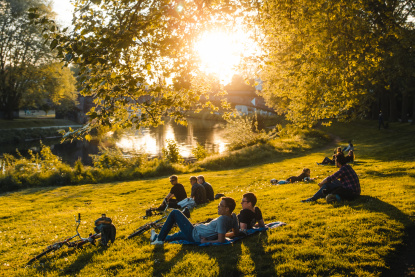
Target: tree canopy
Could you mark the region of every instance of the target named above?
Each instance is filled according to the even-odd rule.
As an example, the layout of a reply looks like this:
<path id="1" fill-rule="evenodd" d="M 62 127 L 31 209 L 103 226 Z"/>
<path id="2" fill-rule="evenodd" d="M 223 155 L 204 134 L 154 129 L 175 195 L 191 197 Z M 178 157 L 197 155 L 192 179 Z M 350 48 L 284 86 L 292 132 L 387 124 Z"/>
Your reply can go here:
<path id="1" fill-rule="evenodd" d="M 199 62 L 192 47 L 203 32 L 216 26 L 230 26 L 241 21 L 254 30 L 252 34 L 258 34 L 263 51 L 261 79 L 264 83 L 262 93 L 268 104 L 299 126 L 310 127 L 322 118 L 347 120 L 367 115 L 380 95 L 391 95 L 391 101 L 396 99 L 395 95 L 407 96 L 412 94 L 414 55 L 413 49 L 414 33 L 414 3 L 410 0 L 366 0 L 344 1 L 300 0 L 228 1 L 217 0 L 201 1 L 145 0 L 141 1 L 125 0 L 74 0 L 75 9 L 72 29 L 69 33 L 57 32 L 55 26 L 48 27 L 51 48 L 55 49 L 63 62 L 79 65 L 79 80 L 83 95 L 93 97 L 96 105 L 89 113 L 90 123 L 81 133 L 97 126 L 122 127 L 158 125 L 163 122 L 163 116 L 169 116 L 182 123 L 185 119 L 185 112 L 190 109 L 215 108 L 210 102 L 201 101 L 209 98 L 208 92 L 216 90 L 207 76 L 199 70 Z M 38 22 L 51 22 L 34 12 L 30 17 Z"/>
<path id="2" fill-rule="evenodd" d="M 96 105 L 89 113 L 90 121 L 88 128 L 99 126 L 121 127 L 158 125 L 163 122 L 162 117 L 168 115 L 183 124 L 186 110 L 207 107 L 215 109 L 211 102 L 200 102 L 201 97 L 211 91 L 211 82 L 205 82 L 205 74 L 199 70 L 197 57 L 193 48 L 195 42 L 204 30 L 225 24 L 231 25 L 230 16 L 235 10 L 234 5 L 220 1 L 181 1 L 163 0 L 159 1 L 145 0 L 141 1 L 123 0 L 95 0 L 91 1 L 75 0 L 74 8 L 73 30 L 67 33 L 55 32 L 55 28 L 49 28 L 51 48 L 56 49 L 62 61 L 79 65 L 79 79 L 83 95 L 93 97 Z M 39 23 L 45 19 L 34 12 L 31 17 Z"/>
<path id="3" fill-rule="evenodd" d="M 266 0 L 262 3 L 257 22 L 264 32 L 265 40 L 263 46 L 266 53 L 264 69 L 261 76 L 264 82 L 264 89 L 262 93 L 267 102 L 291 121 L 301 126 L 311 126 L 323 118 L 346 120 L 366 115 L 380 90 L 392 92 L 391 84 L 398 78 L 402 81 L 401 87 L 409 85 L 410 79 L 414 79 L 413 69 L 408 66 L 414 63 L 413 47 L 414 37 L 414 25 L 409 19 L 415 15 L 414 1 L 374 1 L 370 0 L 358 1 L 270 1 Z"/>
<path id="4" fill-rule="evenodd" d="M 5 118 L 12 119 L 14 116 L 14 111 L 18 110 L 22 97 L 24 93 L 32 83 L 32 77 L 36 67 L 51 61 L 53 57 L 48 46 L 44 44 L 44 39 L 42 36 L 42 31 L 43 27 L 30 24 L 27 14 L 28 9 L 32 7 L 37 7 L 40 15 L 47 17 L 51 17 L 51 10 L 46 1 L 24 0 L 19 0 L 9 1 L 1 0 L 0 3 L 0 112 Z"/>
<path id="5" fill-rule="evenodd" d="M 78 94 L 75 86 L 76 81 L 71 70 L 67 67 L 63 67 L 62 63 L 51 63 L 35 67 L 31 70 L 32 72 L 29 84 L 27 85 L 20 104 L 21 107 L 34 107 L 49 110 L 61 105 L 63 103 L 67 106 L 74 107 L 77 100 Z"/>

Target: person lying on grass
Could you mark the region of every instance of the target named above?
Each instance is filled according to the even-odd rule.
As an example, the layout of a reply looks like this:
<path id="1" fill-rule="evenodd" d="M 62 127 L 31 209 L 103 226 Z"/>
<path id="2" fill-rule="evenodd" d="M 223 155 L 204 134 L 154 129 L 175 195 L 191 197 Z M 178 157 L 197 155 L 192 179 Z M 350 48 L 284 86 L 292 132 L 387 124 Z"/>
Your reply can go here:
<path id="1" fill-rule="evenodd" d="M 286 179 L 287 182 L 289 182 L 293 183 L 299 181 L 312 181 L 316 179 L 314 178 L 310 178 L 310 176 L 311 172 L 309 168 L 304 168 L 302 172 L 299 176 L 292 176 Z"/>
<path id="2" fill-rule="evenodd" d="M 254 193 L 247 193 L 244 194 L 241 202 L 242 208 L 238 216 L 239 226 L 240 232 L 245 233 L 247 229 L 251 229 L 254 227 L 266 227 L 263 219 L 261 210 L 256 206 L 257 199 Z M 225 235 L 228 237 L 232 237 L 236 235 L 232 232 L 230 232 Z"/>
<path id="3" fill-rule="evenodd" d="M 166 207 L 167 204 L 169 208 L 179 208 L 181 207 L 176 204 L 179 202 L 186 198 L 187 198 L 187 194 L 182 184 L 178 183 L 178 177 L 175 175 L 173 175 L 169 177 L 172 187 L 170 191 L 164 199 L 163 203 L 156 210 L 163 211 Z"/>
<path id="4" fill-rule="evenodd" d="M 314 178 L 310 178 L 310 169 L 306 168 L 304 168 L 302 172 L 299 176 L 292 176 L 290 177 L 285 180 L 281 180 L 279 181 L 275 179 L 272 179 L 271 182 L 273 184 L 285 184 L 292 183 L 300 181 L 313 181 L 316 179 Z"/>
<path id="5" fill-rule="evenodd" d="M 302 202 L 312 202 L 327 196 L 327 201 L 331 200 L 330 202 L 337 199 L 337 201 L 344 199 L 351 200 L 356 198 L 360 195 L 361 191 L 359 179 L 356 173 L 351 166 L 347 164 L 344 155 L 340 154 L 335 156 L 335 162 L 339 170 L 332 175 L 327 177 L 323 181 L 318 184 L 320 188 L 315 194 L 314 196 L 305 200 L 302 200 Z"/>
<path id="6" fill-rule="evenodd" d="M 211 243 L 221 243 L 225 242 L 225 236 L 228 231 L 232 230 L 237 235 L 239 234 L 238 221 L 236 216 L 233 212 L 236 206 L 235 199 L 228 197 L 223 197 L 218 206 L 218 213 L 219 217 L 205 224 L 200 224 L 193 226 L 183 213 L 178 210 L 173 210 L 167 218 L 159 234 L 155 233 L 154 229 L 151 230 L 151 244 L 162 244 L 166 241 L 186 240 L 190 242 Z M 168 235 L 175 222 L 180 229 L 180 231 L 172 235 Z"/>

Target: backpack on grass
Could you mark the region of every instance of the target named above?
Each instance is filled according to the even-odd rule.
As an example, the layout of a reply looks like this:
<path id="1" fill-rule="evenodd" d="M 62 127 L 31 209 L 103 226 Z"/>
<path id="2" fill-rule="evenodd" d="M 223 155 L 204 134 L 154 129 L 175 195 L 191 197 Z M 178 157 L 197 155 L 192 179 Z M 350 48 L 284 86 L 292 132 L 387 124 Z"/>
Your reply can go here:
<path id="1" fill-rule="evenodd" d="M 94 231 L 97 233 L 101 233 L 101 243 L 103 246 L 107 246 L 108 242 L 111 241 L 111 243 L 114 243 L 116 236 L 116 229 L 114 225 L 112 224 L 112 220 L 103 214 L 101 218 L 98 218 L 95 222 L 95 226 Z"/>

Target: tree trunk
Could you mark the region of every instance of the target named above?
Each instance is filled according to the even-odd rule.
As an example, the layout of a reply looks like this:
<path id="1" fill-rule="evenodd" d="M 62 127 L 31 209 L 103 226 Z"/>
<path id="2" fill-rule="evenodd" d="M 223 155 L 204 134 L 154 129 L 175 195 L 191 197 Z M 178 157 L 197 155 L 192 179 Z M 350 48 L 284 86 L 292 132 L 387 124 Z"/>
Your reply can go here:
<path id="1" fill-rule="evenodd" d="M 389 104 L 388 106 L 389 100 L 389 98 L 386 92 L 382 92 L 381 95 L 381 104 L 380 102 L 381 110 L 382 111 L 384 120 L 388 120 L 390 116 L 389 109 Z M 377 115 L 379 115 L 379 109 L 377 112 Z"/>
<path id="2" fill-rule="evenodd" d="M 381 108 L 380 103 L 381 105 L 381 95 L 379 92 L 378 94 L 375 101 L 372 103 L 371 116 L 372 120 L 376 120 L 378 119 L 379 111 Z"/>
<path id="3" fill-rule="evenodd" d="M 394 122 L 396 122 L 398 118 L 397 113 L 397 108 L 396 93 L 392 92 L 390 92 L 389 95 L 389 115 L 389 121 Z"/>
<path id="4" fill-rule="evenodd" d="M 412 120 L 411 124 L 414 125 L 415 125 L 415 93 L 413 96 L 412 114 Z"/>
<path id="5" fill-rule="evenodd" d="M 408 95 L 406 91 L 403 91 L 402 94 L 402 105 L 401 118 L 401 122 L 408 122 L 408 115 L 409 99 Z"/>

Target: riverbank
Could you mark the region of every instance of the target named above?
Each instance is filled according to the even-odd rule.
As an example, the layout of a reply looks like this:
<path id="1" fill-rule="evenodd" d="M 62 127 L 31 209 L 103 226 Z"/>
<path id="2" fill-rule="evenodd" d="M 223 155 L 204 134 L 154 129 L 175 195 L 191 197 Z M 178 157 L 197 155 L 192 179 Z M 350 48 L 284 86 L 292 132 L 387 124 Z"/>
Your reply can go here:
<path id="1" fill-rule="evenodd" d="M 45 118 L 19 118 L 12 120 L 0 120 L 0 128 L 1 132 L 16 129 L 20 130 L 24 129 L 41 128 L 48 128 L 55 127 L 53 128 L 72 127 L 79 127 L 83 126 L 72 121 L 63 119 Z"/>
<path id="2" fill-rule="evenodd" d="M 239 212 L 241 195 L 249 191 L 256 194 L 266 222 L 283 221 L 288 225 L 247 238 L 231 246 L 198 247 L 169 244 L 155 246 L 149 245 L 149 232 L 128 241 L 124 239 L 139 226 L 150 220 L 141 219 L 147 208 L 157 206 L 170 188 L 167 175 L 139 181 L 108 183 L 97 185 L 68 186 L 57 188 L 38 188 L 3 194 L 0 209 L 2 228 L 0 235 L 0 271 L 7 276 L 57 275 L 104 276 L 113 275 L 162 276 L 192 275 L 207 276 L 373 276 L 404 276 L 406 270 L 399 265 L 405 245 L 406 230 L 413 228 L 415 219 L 415 161 L 415 147 L 412 142 L 414 127 L 392 123 L 389 130 L 378 130 L 373 122 L 363 121 L 348 125 L 338 124 L 322 130 L 341 138 L 340 145 L 344 145 L 351 137 L 356 148 L 356 162 L 352 165 L 359 176 L 362 188 L 362 195 L 359 200 L 330 205 L 321 200 L 313 204 L 299 202 L 316 192 L 318 182 L 337 169 L 331 166 L 318 166 L 315 162 L 332 153 L 332 144 L 327 148 L 295 153 L 291 156 L 275 156 L 268 163 L 236 169 L 200 172 L 213 185 L 214 191 L 236 199 Z M 50 243 L 74 233 L 73 215 L 81 212 L 83 219 L 79 231 L 84 236 L 93 230 L 93 221 L 105 211 L 117 227 L 117 241 L 107 249 L 89 246 L 77 251 L 62 249 L 46 256 L 29 268 L 22 267 L 26 262 Z M 312 177 L 317 177 L 317 182 L 274 186 L 268 181 L 273 178 L 282 179 L 300 173 L 304 167 L 310 168 Z M 216 215 L 218 200 L 192 211 L 191 222 L 198 222 Z M 189 178 L 193 173 L 179 174 L 179 180 L 190 194 Z"/>

